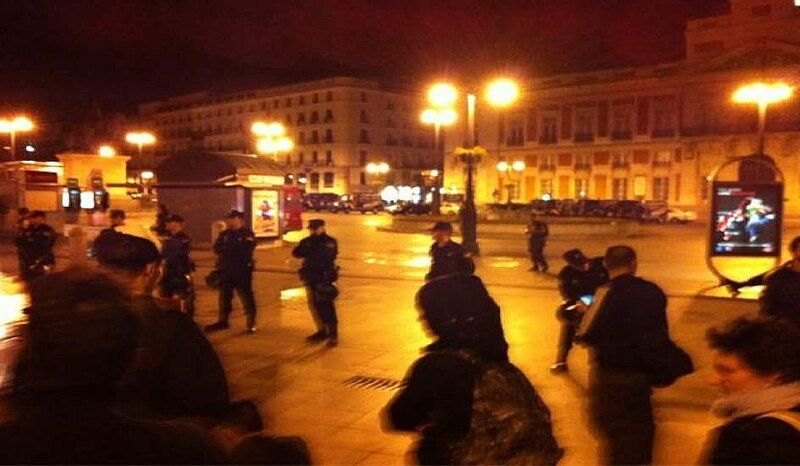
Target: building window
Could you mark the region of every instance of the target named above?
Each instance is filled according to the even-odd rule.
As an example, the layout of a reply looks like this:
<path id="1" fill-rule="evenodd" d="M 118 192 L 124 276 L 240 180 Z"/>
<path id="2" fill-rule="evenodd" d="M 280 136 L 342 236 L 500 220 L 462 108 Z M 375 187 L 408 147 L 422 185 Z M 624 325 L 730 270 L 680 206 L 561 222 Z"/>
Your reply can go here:
<path id="1" fill-rule="evenodd" d="M 297 115 L 297 119 L 296 124 L 298 125 L 302 125 L 306 123 L 305 116 L 305 114 L 303 113 L 298 113 Z"/>
<path id="2" fill-rule="evenodd" d="M 333 136 L 332 129 L 326 129 L 324 142 L 327 143 L 333 143 L 334 141 Z"/>
<path id="3" fill-rule="evenodd" d="M 319 189 L 320 178 L 319 173 L 311 173 L 309 177 L 310 185 L 312 189 Z"/>
<path id="4" fill-rule="evenodd" d="M 616 152 L 612 154 L 612 168 L 628 168 L 629 162 L 628 153 Z"/>
<path id="5" fill-rule="evenodd" d="M 305 105 L 305 96 L 300 96 L 299 99 L 299 105 Z"/>
<path id="6" fill-rule="evenodd" d="M 326 150 L 325 160 L 325 164 L 329 166 L 334 164 L 333 163 L 332 151 L 328 150 L 327 152 Z"/>
<path id="7" fill-rule="evenodd" d="M 332 110 L 326 110 L 325 116 L 324 123 L 330 123 L 334 121 L 333 113 Z"/>
<path id="8" fill-rule="evenodd" d="M 363 167 L 366 166 L 367 162 L 367 152 L 365 151 L 360 151 L 359 154 L 359 166 Z"/>
<path id="9" fill-rule="evenodd" d="M 360 123 L 364 124 L 368 124 L 369 122 L 369 120 L 366 109 L 361 109 L 360 112 Z"/>
<path id="10" fill-rule="evenodd" d="M 332 188 L 334 185 L 334 173 L 330 172 L 325 172 L 323 176 L 323 181 L 325 189 L 326 188 Z"/>
<path id="11" fill-rule="evenodd" d="M 667 201 L 669 198 L 669 177 L 654 177 L 653 180 L 653 200 Z"/>
<path id="12" fill-rule="evenodd" d="M 317 151 L 313 151 L 312 154 L 312 158 L 311 162 L 313 165 L 317 165 L 319 161 L 318 158 L 318 153 Z"/>
<path id="13" fill-rule="evenodd" d="M 319 103 L 319 97 L 318 93 L 313 93 L 312 96 L 312 103 L 317 104 L 315 103 Z"/>
<path id="14" fill-rule="evenodd" d="M 542 179 L 540 182 L 540 194 L 542 195 L 549 194 L 547 195 L 552 195 L 553 189 L 553 180 L 551 179 Z"/>
<path id="15" fill-rule="evenodd" d="M 751 8 L 751 16 L 756 17 L 760 17 L 767 16 L 771 15 L 772 10 L 771 5 L 767 4 L 763 5 L 758 5 Z M 799 4 L 796 1 L 795 4 Z"/>
<path id="16" fill-rule="evenodd" d="M 362 129 L 360 132 L 360 136 L 359 141 L 361 143 L 370 143 L 370 140 L 369 135 L 367 130 Z"/>
<path id="17" fill-rule="evenodd" d="M 673 108 L 660 107 L 656 107 L 654 114 L 654 120 L 653 137 L 671 137 L 675 135 L 674 112 Z"/>
<path id="18" fill-rule="evenodd" d="M 333 100 L 333 92 L 331 91 L 327 91 L 326 95 L 326 99 L 329 103 L 330 102 Z"/>
<path id="19" fill-rule="evenodd" d="M 363 102 L 367 102 L 367 93 L 362 91 L 360 94 L 360 101 Z"/>
<path id="20" fill-rule="evenodd" d="M 360 173 L 359 181 L 361 185 L 365 185 L 366 183 L 366 174 L 363 172 Z"/>
<path id="21" fill-rule="evenodd" d="M 287 107 L 291 107 L 292 105 L 292 98 L 288 97 L 290 98 L 286 98 L 285 105 Z"/>
<path id="22" fill-rule="evenodd" d="M 614 178 L 612 181 L 612 198 L 615 200 L 625 200 L 627 197 L 627 178 Z"/>
<path id="23" fill-rule="evenodd" d="M 582 199 L 587 197 L 589 192 L 588 187 L 589 180 L 587 179 L 575 178 L 575 197 Z"/>
<path id="24" fill-rule="evenodd" d="M 614 109 L 613 114 L 613 122 L 612 139 L 616 140 L 627 139 L 632 139 L 632 108 L 626 107 L 628 108 L 622 108 Z"/>
<path id="25" fill-rule="evenodd" d="M 306 135 L 304 131 L 300 131 L 298 135 L 298 144 L 302 145 L 306 143 Z"/>
<path id="26" fill-rule="evenodd" d="M 557 132 L 558 129 L 557 124 L 557 119 L 554 117 L 546 117 L 542 119 L 542 127 L 541 136 L 539 142 L 542 144 L 553 144 L 558 141 Z"/>
<path id="27" fill-rule="evenodd" d="M 576 114 L 576 125 L 574 138 L 576 142 L 591 142 L 594 138 L 594 122 L 593 113 L 586 111 L 578 111 Z"/>
<path id="28" fill-rule="evenodd" d="M 303 152 L 299 152 L 298 157 L 298 162 L 301 166 L 302 165 L 305 163 L 305 155 Z"/>
<path id="29" fill-rule="evenodd" d="M 312 111 L 310 119 L 310 121 L 312 124 L 319 123 L 319 115 L 318 111 Z"/>
<path id="30" fill-rule="evenodd" d="M 311 142 L 312 144 L 316 144 L 319 143 L 319 134 L 317 130 L 313 130 L 311 134 Z"/>
<path id="31" fill-rule="evenodd" d="M 656 151 L 654 157 L 653 164 L 657 167 L 661 166 L 664 167 L 668 167 L 671 162 L 671 151 Z"/>
<path id="32" fill-rule="evenodd" d="M 587 153 L 578 153 L 576 156 L 575 170 L 588 170 L 591 165 L 591 154 Z"/>

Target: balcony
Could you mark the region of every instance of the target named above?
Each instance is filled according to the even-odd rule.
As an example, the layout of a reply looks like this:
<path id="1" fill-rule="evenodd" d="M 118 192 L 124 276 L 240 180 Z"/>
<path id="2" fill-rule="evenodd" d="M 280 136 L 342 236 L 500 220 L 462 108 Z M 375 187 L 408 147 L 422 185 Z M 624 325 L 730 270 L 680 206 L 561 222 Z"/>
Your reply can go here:
<path id="1" fill-rule="evenodd" d="M 670 138 L 675 137 L 676 133 L 677 132 L 673 129 L 654 129 L 651 134 L 651 137 L 656 138 Z"/>
<path id="2" fill-rule="evenodd" d="M 656 168 L 669 168 L 671 165 L 671 161 L 666 160 L 666 161 L 653 160 L 653 167 Z"/>
<path id="3" fill-rule="evenodd" d="M 558 141 L 556 136 L 554 135 L 550 135 L 546 136 L 543 136 L 539 138 L 539 144 L 556 144 Z"/>
<path id="4" fill-rule="evenodd" d="M 626 170 L 630 168 L 630 163 L 626 161 L 613 161 L 611 165 L 612 169 Z"/>
<path id="5" fill-rule="evenodd" d="M 611 140 L 631 140 L 632 138 L 632 131 L 615 131 L 611 133 Z"/>
<path id="6" fill-rule="evenodd" d="M 539 171 L 542 172 L 555 172 L 557 167 L 553 164 L 543 164 L 539 166 Z"/>
<path id="7" fill-rule="evenodd" d="M 579 133 L 574 135 L 574 140 L 576 142 L 582 143 L 587 142 L 593 142 L 594 140 L 594 135 L 589 133 Z"/>
<path id="8" fill-rule="evenodd" d="M 574 170 L 577 171 L 590 171 L 592 166 L 588 163 L 576 163 L 574 166 Z"/>

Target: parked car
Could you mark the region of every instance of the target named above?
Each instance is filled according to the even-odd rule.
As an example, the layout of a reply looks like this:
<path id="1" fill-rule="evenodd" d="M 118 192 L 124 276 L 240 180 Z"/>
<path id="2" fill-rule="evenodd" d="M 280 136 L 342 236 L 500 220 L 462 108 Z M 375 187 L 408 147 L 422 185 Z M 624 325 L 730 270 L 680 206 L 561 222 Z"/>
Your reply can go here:
<path id="1" fill-rule="evenodd" d="M 399 203 L 397 208 L 389 212 L 394 215 L 427 215 L 431 213 L 431 208 L 430 204 L 425 204 L 408 203 L 400 205 Z"/>
<path id="2" fill-rule="evenodd" d="M 443 202 L 440 206 L 440 214 L 445 215 L 458 215 L 461 207 L 458 203 Z"/>
<path id="3" fill-rule="evenodd" d="M 352 211 L 359 212 L 363 214 L 368 213 L 376 214 L 384 210 L 384 203 L 381 198 L 380 195 L 371 193 L 353 193 L 349 198 L 349 206 Z"/>
<path id="4" fill-rule="evenodd" d="M 665 207 L 656 210 L 651 213 L 650 216 L 660 223 L 684 224 L 692 222 L 697 220 L 697 214 L 693 211 L 685 210 L 675 207 Z"/>
<path id="5" fill-rule="evenodd" d="M 307 193 L 303 195 L 303 206 L 305 211 L 314 211 L 318 212 L 325 211 L 335 212 L 341 210 L 343 207 L 341 197 L 341 195 L 334 193 Z"/>

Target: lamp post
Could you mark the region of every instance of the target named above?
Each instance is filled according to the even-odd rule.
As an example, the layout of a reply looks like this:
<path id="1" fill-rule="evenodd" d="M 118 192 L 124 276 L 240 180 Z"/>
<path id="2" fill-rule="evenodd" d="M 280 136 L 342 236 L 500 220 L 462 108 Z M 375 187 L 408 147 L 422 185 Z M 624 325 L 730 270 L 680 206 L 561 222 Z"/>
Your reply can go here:
<path id="1" fill-rule="evenodd" d="M 100 157 L 109 158 L 113 157 L 116 155 L 116 151 L 112 146 L 108 145 L 103 145 L 98 148 L 97 153 Z"/>
<path id="2" fill-rule="evenodd" d="M 761 82 L 757 82 L 741 87 L 734 92 L 732 99 L 735 103 L 746 104 L 756 104 L 758 108 L 758 133 L 757 156 L 764 157 L 766 125 L 766 117 L 768 106 L 771 104 L 783 101 L 788 99 L 792 96 L 793 90 L 790 86 L 779 82 L 769 84 Z"/>
<path id="3" fill-rule="evenodd" d="M 466 166 L 466 183 L 464 204 L 460 212 L 461 228 L 463 245 L 466 251 L 473 255 L 479 255 L 479 247 L 477 241 L 477 212 L 474 197 L 474 168 L 487 153 L 485 149 L 475 145 L 475 116 L 477 100 L 476 93 L 468 92 L 466 96 L 467 112 L 466 124 L 467 130 L 466 147 L 457 148 L 456 153 Z M 486 89 L 486 101 L 493 107 L 506 107 L 511 105 L 519 98 L 519 90 L 517 84 L 512 80 L 504 78 L 490 82 Z M 438 83 L 430 88 L 428 95 L 429 100 L 435 107 L 446 108 L 453 105 L 457 99 L 458 93 L 455 87 L 446 83 Z"/>
<path id="4" fill-rule="evenodd" d="M 424 110 L 421 114 L 421 123 L 434 126 L 434 145 L 436 157 L 436 169 L 431 171 L 431 173 L 436 172 L 434 179 L 434 192 L 433 199 L 432 212 L 435 216 L 440 214 L 441 199 L 440 188 L 440 173 L 443 168 L 444 148 L 441 142 L 441 130 L 443 126 L 449 126 L 456 122 L 457 114 L 454 109 L 448 107 L 446 108 L 429 108 Z"/>
<path id="5" fill-rule="evenodd" d="M 34 125 L 32 121 L 26 117 L 22 116 L 18 116 L 12 119 L 4 119 L 0 120 L 0 132 L 7 133 L 10 135 L 10 153 L 12 160 L 16 160 L 16 152 L 15 148 L 16 142 L 16 132 L 27 132 L 34 129 Z"/>
<path id="6" fill-rule="evenodd" d="M 383 162 L 375 163 L 371 162 L 366 165 L 365 169 L 367 173 L 373 176 L 373 179 L 378 182 L 375 184 L 379 185 L 382 177 L 386 175 L 391 169 L 387 162 Z"/>
<path id="7" fill-rule="evenodd" d="M 293 140 L 286 136 L 286 128 L 281 124 L 276 122 L 268 123 L 258 121 L 251 124 L 251 131 L 256 137 L 255 149 L 258 154 L 270 154 L 274 160 L 277 160 L 278 154 L 282 152 L 290 152 L 294 149 L 294 144 Z"/>
<path id="8" fill-rule="evenodd" d="M 147 145 L 151 145 L 156 142 L 156 138 L 152 133 L 148 132 L 128 132 L 125 137 L 126 142 L 136 145 L 138 149 L 138 154 L 141 159 L 143 150 L 143 146 Z"/>
<path id="9" fill-rule="evenodd" d="M 496 169 L 507 178 L 507 182 L 505 186 L 507 190 L 507 203 L 510 207 L 512 203 L 513 194 L 521 176 L 521 173 L 525 170 L 526 166 L 523 161 L 516 161 L 512 163 L 509 163 L 505 161 L 501 161 L 496 165 Z M 518 176 L 515 184 L 512 179 L 512 174 Z"/>

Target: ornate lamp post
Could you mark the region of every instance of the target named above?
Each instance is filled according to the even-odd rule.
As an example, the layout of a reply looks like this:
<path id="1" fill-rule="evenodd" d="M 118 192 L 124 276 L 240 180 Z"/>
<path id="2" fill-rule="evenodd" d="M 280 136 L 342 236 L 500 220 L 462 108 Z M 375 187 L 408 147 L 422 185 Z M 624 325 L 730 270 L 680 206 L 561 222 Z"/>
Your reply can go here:
<path id="1" fill-rule="evenodd" d="M 434 178 L 434 190 L 432 211 L 435 216 L 440 214 L 441 199 L 440 172 L 443 168 L 442 164 L 444 159 L 444 148 L 441 139 L 441 130 L 443 126 L 449 126 L 456 122 L 457 117 L 456 110 L 449 108 L 429 108 L 424 110 L 421 114 L 421 123 L 434 126 L 434 146 L 437 159 L 436 169 L 430 171 L 431 177 Z"/>
<path id="2" fill-rule="evenodd" d="M 789 99 L 792 96 L 793 90 L 790 86 L 779 82 L 770 84 L 759 82 L 741 87 L 734 92 L 732 99 L 735 103 L 746 104 L 757 104 L 758 108 L 758 142 L 756 155 L 760 157 L 764 156 L 767 110 L 769 105 Z"/>
<path id="3" fill-rule="evenodd" d="M 10 135 L 10 152 L 12 160 L 16 160 L 16 133 L 21 132 L 27 132 L 34 129 L 34 125 L 32 121 L 26 117 L 22 116 L 18 116 L 12 119 L 0 119 L 0 132 L 7 133 Z"/>
<path id="4" fill-rule="evenodd" d="M 507 182 L 505 186 L 507 190 L 507 203 L 510 207 L 512 203 L 513 194 L 520 181 L 521 173 L 525 170 L 526 166 L 524 162 L 519 160 L 512 163 L 509 163 L 505 161 L 501 161 L 496 165 L 496 169 L 505 176 Z M 516 176 L 516 180 L 512 180 L 512 174 Z"/>
<path id="5" fill-rule="evenodd" d="M 257 121 L 252 124 L 251 131 L 256 137 L 255 149 L 258 154 L 270 154 L 274 160 L 277 160 L 278 153 L 285 152 L 291 152 L 294 147 L 294 142 L 290 138 L 286 136 L 286 128 L 281 124 L 276 122 L 268 123 Z"/>

